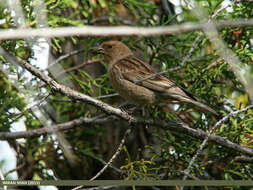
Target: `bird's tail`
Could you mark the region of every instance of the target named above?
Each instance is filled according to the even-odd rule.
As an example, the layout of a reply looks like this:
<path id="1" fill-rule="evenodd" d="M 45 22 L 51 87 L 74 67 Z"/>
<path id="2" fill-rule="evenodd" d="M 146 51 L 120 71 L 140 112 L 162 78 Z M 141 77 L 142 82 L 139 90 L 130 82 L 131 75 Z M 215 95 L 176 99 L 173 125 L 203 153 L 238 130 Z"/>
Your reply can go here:
<path id="1" fill-rule="evenodd" d="M 180 101 L 190 103 L 195 105 L 199 107 L 204 109 L 205 110 L 210 112 L 218 116 L 219 115 L 215 110 L 204 104 L 200 102 L 186 97 L 176 94 L 169 94 L 168 96 L 174 99 L 176 99 Z"/>

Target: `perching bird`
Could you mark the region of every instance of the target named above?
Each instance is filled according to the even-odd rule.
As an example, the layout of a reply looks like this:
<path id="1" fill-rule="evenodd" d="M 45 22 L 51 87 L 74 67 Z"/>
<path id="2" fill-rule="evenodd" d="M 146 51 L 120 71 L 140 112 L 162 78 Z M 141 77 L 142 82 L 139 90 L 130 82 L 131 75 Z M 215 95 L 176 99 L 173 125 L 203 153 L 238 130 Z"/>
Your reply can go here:
<path id="1" fill-rule="evenodd" d="M 108 70 L 109 74 L 110 82 L 114 89 L 125 99 L 131 103 L 138 105 L 157 104 L 168 101 L 172 100 L 176 100 L 180 102 L 185 102 L 193 104 L 213 113 L 217 115 L 217 112 L 208 106 L 200 102 L 195 96 L 188 92 L 171 80 L 164 76 L 159 74 L 154 76 L 155 70 L 148 64 L 135 57 L 131 51 L 126 45 L 119 41 L 108 41 L 101 44 L 101 46 L 97 49 L 99 53 L 105 54 L 104 55 L 105 62 L 108 64 Z M 150 75 L 153 75 L 153 77 L 149 78 Z"/>

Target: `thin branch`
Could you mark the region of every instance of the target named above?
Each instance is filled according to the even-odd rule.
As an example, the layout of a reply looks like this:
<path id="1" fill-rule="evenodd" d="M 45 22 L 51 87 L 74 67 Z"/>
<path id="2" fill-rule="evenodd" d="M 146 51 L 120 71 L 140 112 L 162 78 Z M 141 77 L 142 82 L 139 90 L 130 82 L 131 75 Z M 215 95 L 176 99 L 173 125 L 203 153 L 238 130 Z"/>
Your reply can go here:
<path id="1" fill-rule="evenodd" d="M 125 144 L 126 139 L 131 132 L 131 130 L 132 126 L 130 126 L 126 131 L 121 141 L 119 146 L 114 154 L 108 162 L 95 176 L 90 179 L 90 181 L 93 181 L 94 180 L 102 174 L 115 159 L 118 156 L 122 149 L 124 144 Z"/>
<path id="2" fill-rule="evenodd" d="M 54 125 L 49 127 L 47 126 L 45 126 L 42 128 L 32 130 L 16 132 L 0 132 L 0 140 L 7 140 L 14 139 L 25 138 L 38 137 L 45 134 L 52 134 L 59 131 L 62 131 L 71 129 L 84 123 L 90 124 L 88 123 L 98 124 L 102 124 L 104 123 L 112 120 L 112 117 L 100 118 L 102 116 L 97 116 L 92 118 L 84 117 L 67 122 L 59 124 Z"/>
<path id="3" fill-rule="evenodd" d="M 71 27 L 46 28 L 32 29 L 4 29 L 0 30 L 0 40 L 15 39 L 38 37 L 50 38 L 57 37 L 82 36 L 155 36 L 176 34 L 184 32 L 188 32 L 196 30 L 201 30 L 206 28 L 209 23 L 185 23 L 178 25 L 163 26 L 155 27 L 142 27 L 120 26 L 93 26 Z M 214 26 L 220 29 L 228 27 L 242 27 L 253 26 L 253 19 L 249 19 L 247 20 L 219 21 L 214 23 Z"/>
<path id="4" fill-rule="evenodd" d="M 103 160 L 89 153 L 83 151 L 75 150 L 77 151 L 84 155 L 93 159 L 103 164 L 104 165 L 108 164 Z M 120 170 L 120 169 L 116 167 L 111 164 L 107 167 L 109 167 L 119 174 L 122 174 L 122 170 Z"/>
<path id="5" fill-rule="evenodd" d="M 231 2 L 226 5 L 227 6 L 222 7 L 216 11 L 214 11 L 216 12 L 212 14 L 209 19 L 208 22 L 210 22 L 217 16 L 218 16 L 219 13 L 226 9 L 230 7 L 235 3 L 238 3 L 244 0 L 232 0 Z"/>
<path id="6" fill-rule="evenodd" d="M 105 117 L 101 118 L 101 114 L 99 116 L 91 118 L 83 117 L 65 123 L 59 124 L 50 127 L 43 127 L 43 128 L 26 131 L 18 132 L 0 132 L 0 140 L 6 140 L 22 138 L 27 138 L 36 137 L 47 134 L 50 134 L 56 131 L 70 130 L 75 127 L 79 126 L 84 123 L 91 124 L 103 124 L 107 122 L 112 122 L 119 119 L 113 116 Z M 198 129 L 194 129 L 183 123 L 178 123 L 173 121 L 155 120 L 151 118 L 147 119 L 140 117 L 135 117 L 135 122 L 132 124 L 145 124 L 149 125 L 156 126 L 169 130 L 178 132 L 200 139 L 205 139 L 208 134 L 202 130 Z M 248 148 L 232 142 L 227 139 L 227 138 L 214 135 L 209 135 L 209 141 L 219 144 L 225 147 L 234 151 L 253 156 L 253 149 Z M 122 113 L 125 114 L 125 112 Z"/>
<path id="7" fill-rule="evenodd" d="M 10 170 L 4 174 L 5 177 L 9 175 L 11 173 L 17 171 L 21 169 L 25 166 L 25 162 L 22 163 L 22 164 L 11 170 Z"/>
<path id="8" fill-rule="evenodd" d="M 55 76 L 55 78 L 56 78 L 62 75 L 62 74 L 71 72 L 77 70 L 86 66 L 94 63 L 99 62 L 102 60 L 100 59 L 93 59 L 95 60 L 90 60 L 86 62 L 75 66 L 67 69 Z"/>
<path id="9" fill-rule="evenodd" d="M 80 53 L 84 51 L 85 49 L 84 47 L 83 49 L 71 51 L 71 52 L 61 56 L 58 58 L 53 62 L 49 65 L 48 64 L 47 70 L 52 67 L 56 64 L 65 59 L 73 55 L 79 54 Z"/>
<path id="10" fill-rule="evenodd" d="M 48 94 L 43 97 L 43 98 L 33 105 L 21 112 L 17 114 L 16 118 L 12 119 L 15 120 L 23 116 L 25 112 L 29 112 L 30 111 L 34 108 L 38 106 L 39 107 L 50 95 L 50 93 L 48 93 Z"/>
<path id="11" fill-rule="evenodd" d="M 224 63 L 224 59 L 222 58 L 218 58 L 217 60 L 210 64 L 205 68 L 201 71 L 204 72 L 212 67 L 216 66 L 216 65 Z"/>
<path id="12" fill-rule="evenodd" d="M 112 94 L 104 95 L 96 97 L 98 99 L 103 99 L 117 96 L 120 95 L 118 93 L 114 93 Z"/>
<path id="13" fill-rule="evenodd" d="M 190 174 L 185 172 L 186 171 L 177 171 L 180 173 L 184 175 L 186 175 L 190 178 L 194 180 L 200 180 L 200 179 Z"/>

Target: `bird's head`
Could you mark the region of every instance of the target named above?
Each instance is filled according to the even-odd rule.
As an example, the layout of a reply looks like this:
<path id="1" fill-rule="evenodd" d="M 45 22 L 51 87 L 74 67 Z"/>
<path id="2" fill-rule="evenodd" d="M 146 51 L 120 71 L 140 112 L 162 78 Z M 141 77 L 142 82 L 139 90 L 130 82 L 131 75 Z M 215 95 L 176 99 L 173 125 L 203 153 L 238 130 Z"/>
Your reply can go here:
<path id="1" fill-rule="evenodd" d="M 118 59 L 119 59 L 132 54 L 131 50 L 124 44 L 122 42 L 118 41 L 105 41 L 107 42 L 103 42 L 97 50 L 97 52 L 102 54 L 105 55 L 105 59 L 112 61 Z"/>

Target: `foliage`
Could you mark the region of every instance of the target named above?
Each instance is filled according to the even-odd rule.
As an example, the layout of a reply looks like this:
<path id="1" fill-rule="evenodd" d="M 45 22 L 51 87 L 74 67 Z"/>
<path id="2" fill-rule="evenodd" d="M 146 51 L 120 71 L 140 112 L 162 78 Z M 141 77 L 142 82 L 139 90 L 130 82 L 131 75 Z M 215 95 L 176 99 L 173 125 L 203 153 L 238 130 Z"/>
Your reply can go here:
<path id="1" fill-rule="evenodd" d="M 107 161 L 115 151 L 128 125 L 125 121 L 118 121 L 101 124 L 85 124 L 63 133 L 26 139 L 22 147 L 17 140 L 12 146 L 18 154 L 21 154 L 26 165 L 23 171 L 19 170 L 18 174 L 26 179 L 88 179 L 95 175 L 102 165 L 84 152 Z M 57 63 L 67 70 L 80 64 L 87 63 L 84 67 L 66 74 L 64 79 L 58 76 L 59 82 L 71 81 L 72 88 L 90 96 L 95 97 L 115 93 L 110 84 L 104 63 L 101 56 L 92 53 L 93 48 L 98 46 L 101 42 L 111 39 L 120 40 L 126 44 L 134 51 L 136 55 L 160 70 L 164 70 L 180 66 L 200 31 L 194 31 L 175 35 L 152 37 L 86 37 L 74 36 L 66 38 L 53 38 L 50 44 L 52 56 L 56 58 L 78 49 L 85 48 L 84 52 L 66 58 Z M 190 160 L 197 150 L 202 141 L 178 132 L 156 128 L 152 126 L 138 126 L 131 134 L 124 149 L 125 154 L 121 154 L 120 158 L 114 164 L 122 170 L 124 175 L 117 175 L 110 168 L 99 179 L 182 179 L 182 171 L 187 168 Z M 47 121 L 46 126 L 70 121 L 85 115 L 90 118 L 101 114 L 101 110 L 95 107 L 84 103 L 71 100 L 67 97 L 51 91 L 46 87 L 41 87 L 41 82 L 36 78 L 31 81 L 22 74 L 24 71 L 13 66 L 1 55 L 0 88 L 0 132 L 11 131 L 13 123 L 22 122 L 19 118 L 23 118 L 27 130 L 40 128 L 45 125 L 39 116 L 29 110 L 24 111 L 28 106 L 27 97 L 34 94 L 41 99 L 47 92 L 51 92 L 47 105 L 39 106 Z M 182 14 L 171 17 L 165 14 L 162 8 L 161 1 L 143 1 L 131 0 L 127 1 L 83 0 L 78 1 L 70 0 L 57 1 L 53 0 L 46 0 L 45 4 L 47 17 L 49 27 L 94 25 L 119 26 L 128 23 L 139 26 L 159 26 L 197 21 L 187 5 L 182 5 Z M 183 67 L 176 71 L 165 74 L 200 99 L 216 109 L 224 116 L 229 114 L 221 109 L 224 105 L 230 111 L 244 108 L 251 103 L 245 89 L 235 76 L 227 63 L 222 60 L 216 62 L 220 57 L 203 34 L 192 54 Z M 201 179 L 253 179 L 253 169 L 252 164 L 235 162 L 235 157 L 242 155 L 238 152 L 232 151 L 218 144 L 208 143 L 191 170 L 191 175 Z M 173 120 L 179 121 L 180 116 L 193 128 L 207 131 L 218 121 L 210 114 L 199 110 L 191 105 L 179 105 L 173 114 L 168 108 L 147 106 L 141 116 L 159 118 L 166 121 Z M 252 138 L 253 130 L 253 110 L 249 110 L 230 119 L 217 129 L 214 134 L 221 136 L 248 148 L 253 148 Z M 220 36 L 239 58 L 244 65 L 245 69 L 252 72 L 253 55 L 252 43 L 253 29 L 249 27 L 242 28 L 226 28 L 219 31 Z M 0 41 L 0 46 L 8 52 L 33 64 L 36 58 L 33 47 L 27 39 Z M 242 2 L 232 5 L 232 11 L 224 10 L 213 20 L 225 19 L 230 20 L 242 18 L 252 18 L 252 3 Z M 10 8 L 0 3 L 0 29 L 18 28 Z M 38 1 L 22 0 L 24 15 L 28 27 L 40 27 L 36 20 L 33 4 Z M 219 0 L 210 1 L 195 1 L 200 5 L 211 15 L 222 6 L 223 1 Z M 124 102 L 119 96 L 102 99 L 103 101 L 114 106 L 119 106 Z M 62 138 L 70 149 L 62 147 Z M 16 76 L 18 83 L 14 83 L 11 76 Z M 40 60 L 36 60 L 36 67 L 40 68 Z M 23 112 L 22 117 L 17 117 L 17 112 Z M 100 61 L 88 64 L 92 60 L 100 59 Z M 33 44 L 41 45 L 34 38 Z M 24 86 L 22 93 L 17 86 Z M 183 20 L 177 20 L 179 16 L 183 16 Z M 30 166 L 29 173 L 24 172 Z M 21 162 L 21 156 L 17 160 Z"/>

